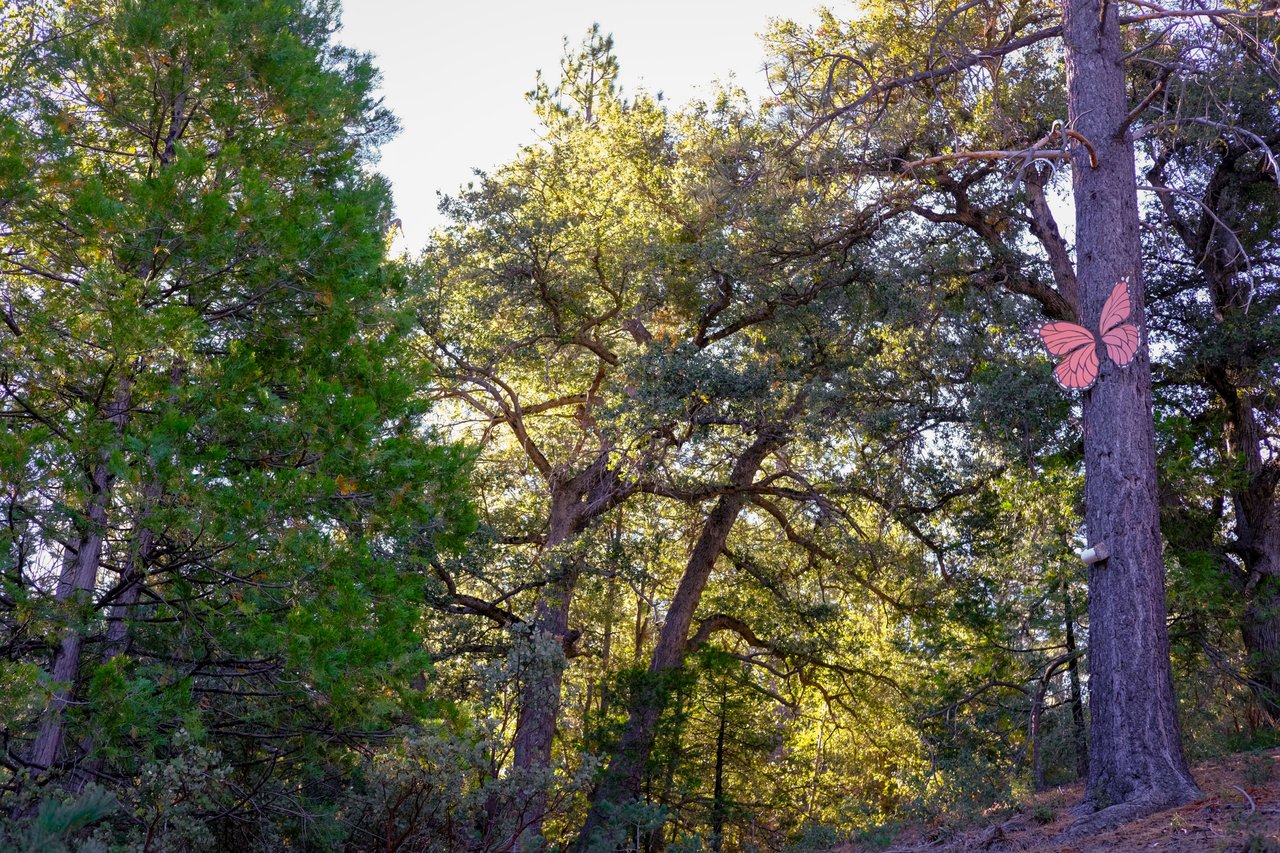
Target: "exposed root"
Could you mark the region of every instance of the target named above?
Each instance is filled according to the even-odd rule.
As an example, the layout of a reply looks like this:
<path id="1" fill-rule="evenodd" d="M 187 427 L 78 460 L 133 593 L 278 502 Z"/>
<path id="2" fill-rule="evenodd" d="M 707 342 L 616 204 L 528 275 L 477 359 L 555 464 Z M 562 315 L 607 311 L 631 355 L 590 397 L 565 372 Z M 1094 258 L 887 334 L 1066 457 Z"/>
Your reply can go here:
<path id="1" fill-rule="evenodd" d="M 1119 826 L 1192 801 L 1199 795 L 1195 790 L 1172 796 L 1167 792 L 1159 792 L 1163 795 L 1153 795 L 1114 805 L 1094 811 L 1088 811 L 1092 807 L 1086 802 L 1071 812 L 1077 818 L 1059 834 L 1057 841 L 1069 841 L 1078 840 L 1114 829 Z"/>

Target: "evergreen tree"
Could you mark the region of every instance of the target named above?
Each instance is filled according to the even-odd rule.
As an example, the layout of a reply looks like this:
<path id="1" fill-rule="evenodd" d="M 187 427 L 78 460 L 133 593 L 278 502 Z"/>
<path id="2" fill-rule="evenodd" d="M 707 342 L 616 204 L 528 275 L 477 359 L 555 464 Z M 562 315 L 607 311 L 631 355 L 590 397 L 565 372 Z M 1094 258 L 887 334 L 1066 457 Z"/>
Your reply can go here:
<path id="1" fill-rule="evenodd" d="M 2 537 L 7 664 L 33 703 L 4 721 L 6 736 L 38 785 L 60 777 L 76 788 L 88 776 L 135 780 L 161 766 L 201 766 L 224 780 L 201 807 L 220 816 L 215 832 L 273 833 L 295 818 L 262 814 L 250 793 L 268 786 L 295 800 L 305 816 L 309 794 L 296 773 L 322 759 L 326 744 L 384 728 L 424 702 L 414 683 L 428 664 L 418 632 L 422 581 L 410 570 L 470 523 L 458 490 L 464 457 L 429 440 L 419 391 L 427 379 L 404 360 L 407 320 L 399 304 L 402 275 L 383 258 L 390 207 L 387 185 L 367 168 L 395 122 L 372 98 L 376 76 L 367 59 L 332 44 L 332 9 L 298 3 L 106 1 L 23 5 L 4 24 L 23 37 L 5 41 L 0 260 L 3 434 L 0 449 L 8 524 Z M 161 792 L 157 813 L 190 807 L 181 791 Z"/>

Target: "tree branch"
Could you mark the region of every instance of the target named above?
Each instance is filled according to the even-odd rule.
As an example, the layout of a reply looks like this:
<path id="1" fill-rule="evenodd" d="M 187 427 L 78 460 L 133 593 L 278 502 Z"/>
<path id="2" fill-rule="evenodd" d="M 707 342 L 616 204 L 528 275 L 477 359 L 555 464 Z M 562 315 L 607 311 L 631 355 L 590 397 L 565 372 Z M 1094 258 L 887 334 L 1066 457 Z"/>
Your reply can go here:
<path id="1" fill-rule="evenodd" d="M 721 631 L 732 631 L 753 647 L 775 650 L 772 646 L 759 639 L 745 622 L 735 617 L 722 613 L 718 613 L 703 620 L 686 645 L 686 654 L 692 653 L 705 644 L 712 634 Z"/>

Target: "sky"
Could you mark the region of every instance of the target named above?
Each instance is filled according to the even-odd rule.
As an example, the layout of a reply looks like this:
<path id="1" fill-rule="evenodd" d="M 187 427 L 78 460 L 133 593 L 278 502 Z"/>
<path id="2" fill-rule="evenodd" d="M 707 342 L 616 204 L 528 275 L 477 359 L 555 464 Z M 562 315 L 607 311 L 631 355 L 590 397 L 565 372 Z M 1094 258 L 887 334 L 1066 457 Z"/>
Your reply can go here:
<path id="1" fill-rule="evenodd" d="M 421 249 L 431 229 L 443 222 L 437 211 L 438 192 L 452 193 L 469 181 L 475 168 L 490 169 L 513 157 L 519 146 L 536 139 L 536 120 L 523 95 L 534 86 L 537 69 L 555 82 L 566 36 L 576 46 L 594 22 L 614 37 L 624 91 L 661 91 L 674 105 L 710 93 L 713 80 L 732 80 L 757 98 L 767 92 L 764 51 L 759 38 L 774 17 L 813 23 L 822 0 L 544 0 L 538 3 L 501 0 L 345 0 L 339 42 L 372 53 L 383 75 L 382 94 L 403 125 L 400 135 L 383 149 L 379 170 L 390 178 L 405 235 L 397 238 L 393 251 Z"/>

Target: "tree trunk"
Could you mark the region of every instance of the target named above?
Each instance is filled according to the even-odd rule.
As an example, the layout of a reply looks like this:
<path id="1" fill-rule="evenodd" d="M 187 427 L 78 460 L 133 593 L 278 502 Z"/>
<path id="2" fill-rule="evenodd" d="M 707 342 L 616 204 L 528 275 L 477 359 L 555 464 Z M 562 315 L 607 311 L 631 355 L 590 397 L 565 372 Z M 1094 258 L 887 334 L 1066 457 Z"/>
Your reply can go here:
<path id="1" fill-rule="evenodd" d="M 560 708 L 563 677 L 569 650 L 578 635 L 567 627 L 580 568 L 577 557 L 558 550 L 596 519 L 616 506 L 626 492 L 616 473 L 608 469 L 610 447 L 604 446 L 591 464 L 572 478 L 562 478 L 549 470 L 550 500 L 548 534 L 538 556 L 549 576 L 535 607 L 533 619 L 514 637 L 513 650 L 519 693 L 516 730 L 513 740 L 512 774 L 520 787 L 503 803 L 488 810 L 500 818 L 490 829 L 510 834 L 502 849 L 517 850 L 538 842 L 547 809 L 546 786 L 539 777 L 549 769 Z"/>
<path id="2" fill-rule="evenodd" d="M 108 449 L 91 471 L 89 497 L 83 526 L 75 550 L 66 550 L 54 600 L 70 607 L 86 604 L 96 585 L 104 539 L 108 526 L 108 510 L 115 478 L 105 459 L 111 454 Z M 86 635 L 78 626 L 67 627 L 54 653 L 49 673 L 54 690 L 40 722 L 39 730 L 29 752 L 28 763 L 39 770 L 46 771 L 53 767 L 63 749 L 65 722 L 62 715 L 74 692 L 80 675 L 81 654 Z M 131 385 L 128 378 L 122 376 L 118 384 L 116 395 L 105 411 L 105 418 L 114 426 L 117 436 L 123 433 L 127 421 L 131 398 Z"/>
<path id="3" fill-rule="evenodd" d="M 632 697 L 627 724 L 592 799 L 592 804 L 576 843 L 577 850 L 586 850 L 597 830 L 604 831 L 606 814 L 611 807 L 635 801 L 639 795 L 645 767 L 653 747 L 657 724 L 664 708 L 669 675 L 683 664 L 693 617 L 713 567 L 747 498 L 745 490 L 751 483 L 764 459 L 783 440 L 778 432 L 765 429 L 736 462 L 730 480 L 733 491 L 721 497 L 706 519 L 670 606 L 653 653 L 647 676 Z"/>
<path id="4" fill-rule="evenodd" d="M 53 687 L 52 695 L 41 718 L 39 730 L 29 752 L 28 763 L 38 770 L 45 771 L 53 767 L 61 752 L 64 738 L 63 709 L 69 704 L 79 677 L 80 659 L 85 634 L 77 627 L 68 627 L 54 652 L 49 674 Z M 92 475 L 94 491 L 86 516 L 87 530 L 80 538 L 74 551 L 68 549 L 64 554 L 60 578 L 54 600 L 59 603 L 84 604 L 95 584 L 102 546 L 102 531 L 106 524 L 106 505 L 112 478 L 101 464 Z"/>
<path id="5" fill-rule="evenodd" d="M 727 720 L 727 690 L 722 693 L 721 698 L 716 745 L 713 790 L 712 815 L 712 838 L 711 843 L 714 853 L 722 851 L 726 808 L 724 796 L 724 750 Z"/>
<path id="6" fill-rule="evenodd" d="M 1087 779 L 1089 763 L 1085 719 L 1075 633 L 1075 620 L 1073 603 L 1068 585 L 1064 583 L 1065 636 L 1066 652 L 1070 656 L 1068 664 L 1068 673 L 1073 732 L 1073 741 L 1077 779 Z"/>
<path id="7" fill-rule="evenodd" d="M 1028 727 L 1034 788 L 1038 792 L 1046 789 L 1041 740 L 1044 700 L 1053 679 L 1059 668 L 1074 662 L 1074 652 L 1068 652 L 1054 659 L 1047 665 L 1040 678 L 1037 687 L 1032 693 L 1032 701 Z"/>
<path id="8" fill-rule="evenodd" d="M 1280 718 L 1280 502 L 1276 490 L 1280 483 L 1280 463 L 1265 456 L 1266 430 L 1260 422 L 1249 393 L 1223 381 L 1217 386 L 1229 409 L 1224 445 L 1229 458 L 1234 459 L 1248 477 L 1244 486 L 1233 493 L 1236 548 L 1242 557 L 1247 577 L 1243 587 L 1245 601 L 1241 618 L 1241 635 L 1247 654 L 1246 668 L 1256 695 L 1264 708 L 1273 719 Z"/>
<path id="9" fill-rule="evenodd" d="M 1033 788 L 1037 793 L 1046 789 L 1041 742 L 1041 728 L 1045 690 L 1045 686 L 1042 682 L 1041 688 L 1034 692 L 1032 699 L 1032 704 L 1029 723 L 1029 737 L 1033 782 Z"/>
<path id="10" fill-rule="evenodd" d="M 1108 0 L 1066 0 L 1064 22 L 1070 126 L 1092 144 L 1092 152 L 1077 141 L 1071 153 L 1082 323 L 1096 329 L 1102 305 L 1117 280 L 1129 277 L 1133 322 L 1139 326 L 1140 346 L 1134 361 L 1122 369 L 1103 357 L 1098 383 L 1083 395 L 1083 418 L 1086 470 L 1086 524 L 1091 545 L 1105 543 L 1111 556 L 1089 567 L 1090 761 L 1084 808 L 1097 811 L 1113 805 L 1116 810 L 1077 822 L 1079 832 L 1193 799 L 1199 794 L 1185 762 L 1173 689 L 1166 619 L 1165 581 L 1158 513 L 1150 366 L 1146 342 L 1134 153 L 1128 131 L 1123 48 L 1116 5 Z"/>
<path id="11" fill-rule="evenodd" d="M 553 578 L 538 600 L 528 636 L 516 640 L 522 649 L 518 714 L 513 746 L 513 767 L 516 773 L 534 775 L 550 767 L 566 660 L 564 652 L 573 593 L 577 578 L 577 569 L 565 561 L 552 568 Z M 530 787 L 514 804 L 512 816 L 515 832 L 513 850 L 541 834 L 547 806 L 545 786 L 532 782 Z M 543 552 L 544 558 L 571 537 L 580 521 L 581 494 L 564 488 L 553 491 L 549 533 Z M 562 556 L 552 554 L 552 559 L 563 560 Z"/>
<path id="12" fill-rule="evenodd" d="M 121 570 L 118 590 L 108 610 L 101 655 L 102 662 L 108 662 L 127 651 L 129 644 L 129 631 L 128 622 L 132 608 L 138 605 L 155 544 L 155 532 L 146 524 L 164 492 L 155 473 L 144 489 L 143 508 L 136 523 L 136 538 Z M 100 775 L 103 764 L 102 757 L 94 755 L 94 740 L 86 737 L 79 745 L 85 760 L 76 768 L 71 784 L 72 790 L 77 790 Z"/>
<path id="13" fill-rule="evenodd" d="M 164 488 L 156 461 L 148 457 L 149 477 L 143 490 L 142 507 L 135 523 L 136 537 L 121 570 L 118 592 L 108 612 L 102 659 L 108 662 L 128 649 L 128 620 L 131 609 L 138 604 L 148 568 L 151 562 L 157 535 L 150 525 L 152 515 L 163 498 Z M 168 400 L 170 405 L 177 405 L 177 394 L 186 372 L 186 365 L 179 360 L 170 371 L 170 381 L 173 388 Z"/>
<path id="14" fill-rule="evenodd" d="M 1261 575 L 1250 595 L 1242 618 L 1241 631 L 1247 655 L 1246 670 L 1258 699 L 1272 721 L 1280 720 L 1280 577 L 1273 575 Z"/>

